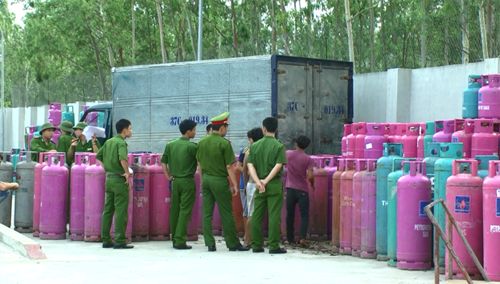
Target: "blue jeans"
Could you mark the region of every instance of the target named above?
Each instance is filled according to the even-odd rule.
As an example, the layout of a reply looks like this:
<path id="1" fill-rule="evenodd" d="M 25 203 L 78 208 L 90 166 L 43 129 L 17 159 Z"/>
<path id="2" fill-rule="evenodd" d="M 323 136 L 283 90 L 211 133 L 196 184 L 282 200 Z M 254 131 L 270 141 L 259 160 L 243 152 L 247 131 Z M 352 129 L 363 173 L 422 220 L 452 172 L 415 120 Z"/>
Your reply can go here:
<path id="1" fill-rule="evenodd" d="M 6 199 L 10 195 L 11 191 L 9 190 L 5 191 L 0 191 L 0 203 Z"/>

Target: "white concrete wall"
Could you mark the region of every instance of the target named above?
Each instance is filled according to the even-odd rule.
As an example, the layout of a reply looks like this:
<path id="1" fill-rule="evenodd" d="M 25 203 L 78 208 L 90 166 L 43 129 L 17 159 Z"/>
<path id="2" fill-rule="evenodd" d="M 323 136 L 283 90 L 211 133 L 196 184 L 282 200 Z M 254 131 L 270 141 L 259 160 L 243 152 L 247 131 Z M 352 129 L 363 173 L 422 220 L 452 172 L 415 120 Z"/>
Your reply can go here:
<path id="1" fill-rule="evenodd" d="M 385 122 L 386 118 L 386 106 L 387 102 L 386 98 L 387 90 L 387 72 L 381 72 L 379 73 L 368 73 L 354 76 L 354 120 L 357 121 Z"/>

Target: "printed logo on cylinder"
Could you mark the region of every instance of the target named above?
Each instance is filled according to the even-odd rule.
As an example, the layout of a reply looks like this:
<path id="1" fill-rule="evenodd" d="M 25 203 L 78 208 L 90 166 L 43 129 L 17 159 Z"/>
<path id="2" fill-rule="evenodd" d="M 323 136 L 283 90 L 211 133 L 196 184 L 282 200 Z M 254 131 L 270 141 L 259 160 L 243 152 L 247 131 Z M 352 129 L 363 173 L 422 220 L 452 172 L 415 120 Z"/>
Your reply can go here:
<path id="1" fill-rule="evenodd" d="M 458 137 L 453 137 L 452 140 L 453 144 L 454 143 L 460 142 L 458 140 Z"/>
<path id="2" fill-rule="evenodd" d="M 500 217 L 500 198 L 497 198 L 496 201 L 496 217 Z"/>
<path id="3" fill-rule="evenodd" d="M 482 94 L 483 93 L 478 93 L 478 103 L 482 103 L 482 96 L 483 98 Z"/>
<path id="4" fill-rule="evenodd" d="M 144 179 L 134 179 L 134 191 L 144 191 Z"/>
<path id="5" fill-rule="evenodd" d="M 470 197 L 468 196 L 456 196 L 455 199 L 455 213 L 460 213 L 469 214 L 470 212 Z"/>
<path id="6" fill-rule="evenodd" d="M 427 201 L 420 201 L 419 204 L 419 217 L 426 217 L 424 218 L 428 217 L 424 210 L 425 206 L 426 206 L 431 203 Z"/>

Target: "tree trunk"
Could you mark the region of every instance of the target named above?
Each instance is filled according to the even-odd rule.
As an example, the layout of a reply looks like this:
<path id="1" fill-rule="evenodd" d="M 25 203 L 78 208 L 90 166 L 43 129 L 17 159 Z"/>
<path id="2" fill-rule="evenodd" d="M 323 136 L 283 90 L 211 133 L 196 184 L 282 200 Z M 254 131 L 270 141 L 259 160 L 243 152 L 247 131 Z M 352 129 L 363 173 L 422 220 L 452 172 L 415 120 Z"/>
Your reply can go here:
<path id="1" fill-rule="evenodd" d="M 494 44 L 489 44 L 494 42 L 492 37 L 493 31 L 493 17 L 492 13 L 493 11 L 493 7 L 492 0 L 487 0 L 487 3 L 485 3 L 485 10 L 486 34 L 488 43 L 488 55 L 493 56 L 493 48 Z M 496 0 L 496 1 L 498 5 L 498 0 Z"/>
<path id="2" fill-rule="evenodd" d="M 164 39 L 163 23 L 162 12 L 162 8 L 160 2 L 155 2 L 156 6 L 158 22 L 160 34 L 161 56 L 162 54 L 162 63 L 166 63 L 166 53 Z"/>
<path id="3" fill-rule="evenodd" d="M 350 5 L 349 0 L 344 0 L 345 4 L 345 15 L 347 30 L 348 39 L 349 59 L 353 64 L 353 73 L 356 74 L 356 69 L 354 53 L 353 33 L 352 26 L 352 20 L 350 10 Z"/>
<path id="4" fill-rule="evenodd" d="M 180 43 L 179 36 L 179 32 L 175 21 L 178 17 L 175 16 L 173 9 L 174 5 L 172 0 L 169 1 L 170 5 L 170 10 L 169 8 L 170 14 L 172 16 L 170 16 L 172 27 L 174 32 L 174 36 L 177 47 L 177 52 L 176 59 L 177 63 L 180 59 L 181 57 Z"/>
<path id="5" fill-rule="evenodd" d="M 466 64 L 469 63 L 469 54 L 470 50 L 469 41 L 469 28 L 467 16 L 468 12 L 467 5 L 465 2 L 467 0 L 461 0 L 462 14 L 461 12 L 462 18 L 462 27 L 463 25 L 462 32 L 462 64 Z"/>
<path id="6" fill-rule="evenodd" d="M 107 100 L 107 96 L 106 95 L 107 91 L 105 81 L 104 75 L 102 71 L 99 56 L 99 51 L 94 37 L 90 28 L 89 26 L 88 30 L 90 39 L 94 52 L 95 59 L 101 86 L 103 98 L 103 100 Z"/>
<path id="7" fill-rule="evenodd" d="M 106 36 L 105 38 L 107 46 L 109 60 L 110 66 L 111 68 L 115 66 L 114 57 L 114 53 L 110 42 L 108 37 Z M 100 0 L 99 3 L 100 14 L 101 14 L 103 22 L 103 26 L 105 26 L 107 23 L 105 14 L 103 10 L 102 0 Z"/>
<path id="8" fill-rule="evenodd" d="M 145 12 L 146 10 L 147 24 L 148 39 L 149 51 L 150 63 L 153 63 L 153 58 L 152 53 L 153 55 L 152 48 L 152 44 L 150 27 L 150 23 L 149 10 L 147 4 L 148 4 L 147 0 L 144 0 Z"/>
<path id="9" fill-rule="evenodd" d="M 373 0 L 369 0 L 370 10 L 370 45 L 371 65 L 371 72 L 375 72 L 375 57 L 374 38 L 374 22 L 375 18 L 374 13 Z"/>
<path id="10" fill-rule="evenodd" d="M 193 29 L 190 16 L 186 7 L 186 5 L 184 1 L 182 1 L 183 5 L 184 12 L 185 12 L 188 23 L 189 32 L 190 36 L 191 46 L 192 44 L 192 50 L 195 60 L 197 60 L 197 56 L 196 52 L 195 43 L 196 42 L 194 36 Z"/>
<path id="11" fill-rule="evenodd" d="M 422 15 L 421 30 L 420 34 L 421 46 L 420 54 L 421 52 L 421 68 L 425 68 L 426 66 L 426 7 L 426 0 L 421 0 L 421 9 Z"/>
<path id="12" fill-rule="evenodd" d="M 290 55 L 291 53 L 289 43 L 289 38 L 287 30 L 287 19 L 288 19 L 285 8 L 284 0 L 280 0 L 281 11 L 282 15 L 282 21 L 281 25 L 283 38 L 284 47 L 285 51 L 285 55 Z"/>
<path id="13" fill-rule="evenodd" d="M 481 40 L 483 56 L 483 60 L 487 59 L 489 58 L 488 49 L 489 51 L 488 44 L 488 39 L 487 35 L 485 19 L 484 4 L 484 0 L 483 0 L 479 2 L 479 22 L 480 26 Z"/>
<path id="14" fill-rule="evenodd" d="M 233 43 L 234 57 L 238 57 L 238 39 L 236 29 L 237 31 L 236 20 L 236 16 L 234 6 L 234 0 L 230 0 L 231 8 L 231 19 L 232 27 Z"/>
<path id="15" fill-rule="evenodd" d="M 444 49 L 444 57 L 445 65 L 449 65 L 450 61 L 449 56 L 449 44 L 450 40 L 449 31 L 449 25 L 445 25 L 445 32 Z"/>
<path id="16" fill-rule="evenodd" d="M 271 53 L 275 53 L 276 52 L 277 36 L 277 30 L 276 32 L 277 27 L 275 9 L 275 0 L 269 0 L 271 4 L 269 8 L 271 12 L 272 28 L 272 48 Z"/>
<path id="17" fill-rule="evenodd" d="M 132 23 L 132 63 L 135 64 L 135 8 L 134 10 L 135 4 L 135 0 L 131 0 L 131 5 Z"/>

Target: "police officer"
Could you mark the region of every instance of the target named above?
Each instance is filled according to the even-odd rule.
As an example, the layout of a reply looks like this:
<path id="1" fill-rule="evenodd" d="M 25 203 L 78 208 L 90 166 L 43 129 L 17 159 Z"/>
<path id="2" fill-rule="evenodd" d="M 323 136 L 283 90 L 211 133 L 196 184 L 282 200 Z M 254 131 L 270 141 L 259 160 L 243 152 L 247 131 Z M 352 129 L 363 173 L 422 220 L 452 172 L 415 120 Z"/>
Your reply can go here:
<path id="1" fill-rule="evenodd" d="M 86 138 L 84 134 L 83 136 L 83 131 L 87 125 L 85 122 L 78 122 L 76 126 L 73 127 L 76 139 L 72 143 L 70 148 L 68 152 L 68 159 L 74 159 L 74 154 L 77 153 L 84 152 L 93 153 L 97 153 L 101 147 L 100 143 L 95 135 L 95 133 L 89 142 Z"/>
<path id="2" fill-rule="evenodd" d="M 73 124 L 69 121 L 63 121 L 58 127 L 61 131 L 62 135 L 58 138 L 58 140 L 56 148 L 57 152 L 65 153 L 66 155 L 66 164 L 71 167 L 72 164 L 74 160 L 68 156 L 68 150 L 69 150 L 72 143 L 73 138 L 72 134 L 73 130 Z"/>
<path id="3" fill-rule="evenodd" d="M 172 192 L 170 214 L 170 223 L 173 245 L 174 249 L 190 249 L 193 247 L 186 244 L 187 238 L 187 231 L 196 197 L 196 185 L 194 177 L 197 167 L 196 155 L 198 146 L 189 140 L 195 137 L 196 133 L 196 123 L 192 120 L 186 119 L 180 123 L 179 127 L 182 137 L 171 141 L 167 144 L 161 159 L 163 172 L 168 180 L 172 181 Z"/>
<path id="4" fill-rule="evenodd" d="M 232 207 L 232 198 L 231 191 L 235 197 L 239 192 L 232 164 L 236 161 L 233 149 L 229 141 L 223 138 L 227 133 L 229 112 L 224 113 L 211 119 L 212 125 L 212 133 L 204 137 L 199 141 L 198 146 L 197 159 L 201 166 L 203 174 L 200 174 L 202 185 L 202 191 L 203 233 L 205 241 L 205 245 L 208 246 L 208 251 L 216 251 L 215 240 L 212 233 L 212 224 L 215 202 L 217 202 L 222 223 L 223 231 L 227 246 L 230 251 L 247 251 L 251 248 L 242 246 L 237 236 L 234 217 Z M 233 185 L 233 189 L 229 189 L 229 185 L 228 176 L 229 176 Z"/>
<path id="5" fill-rule="evenodd" d="M 128 220 L 129 188 L 129 170 L 127 145 L 124 140 L 132 136 L 131 122 L 125 119 L 121 119 L 116 124 L 116 130 L 118 134 L 106 142 L 96 155 L 96 159 L 103 165 L 107 176 L 105 185 L 106 191 L 106 195 L 102 219 L 102 232 L 103 248 L 126 249 L 133 249 L 132 245 L 126 244 L 126 238 L 125 234 Z M 115 217 L 115 244 L 111 242 L 110 231 L 114 213 Z"/>
<path id="6" fill-rule="evenodd" d="M 56 152 L 56 147 L 55 143 L 51 141 L 52 138 L 56 129 L 56 127 L 52 123 L 48 122 L 43 124 L 41 128 L 39 137 L 35 137 L 31 140 L 30 144 L 30 148 L 32 152 L 37 152 L 37 154 L 32 155 L 32 160 L 38 162 L 39 158 L 39 154 L 43 152 Z"/>

